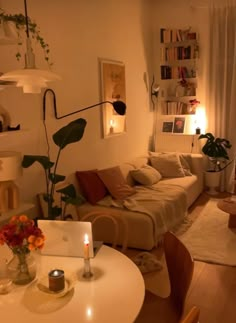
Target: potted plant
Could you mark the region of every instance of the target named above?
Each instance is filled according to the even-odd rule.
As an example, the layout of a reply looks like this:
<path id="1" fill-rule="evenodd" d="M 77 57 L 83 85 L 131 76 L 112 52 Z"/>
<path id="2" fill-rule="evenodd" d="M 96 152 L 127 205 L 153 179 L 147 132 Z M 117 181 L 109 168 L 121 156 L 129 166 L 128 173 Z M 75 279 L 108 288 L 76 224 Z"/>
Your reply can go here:
<path id="1" fill-rule="evenodd" d="M 209 169 L 205 173 L 205 177 L 206 185 L 210 188 L 209 193 L 213 195 L 218 192 L 214 189 L 220 185 L 220 180 L 221 174 L 224 169 L 230 165 L 233 160 L 229 161 L 228 150 L 232 146 L 229 140 L 222 138 L 216 137 L 211 133 L 207 133 L 205 134 L 201 134 L 198 139 L 207 139 L 202 148 L 202 152 L 208 157 L 209 165 Z"/>
<path id="2" fill-rule="evenodd" d="M 18 40 L 18 44 L 19 46 L 23 44 L 22 37 L 25 33 L 26 23 L 26 17 L 22 14 L 7 14 L 1 7 L 0 10 L 0 25 L 4 26 L 6 24 L 13 24 L 15 28 Z M 49 55 L 50 51 L 49 46 L 41 35 L 40 33 L 40 29 L 36 22 L 33 22 L 31 18 L 29 16 L 28 18 L 29 33 L 31 37 L 31 39 L 32 39 L 39 43 L 44 53 L 44 57 L 50 66 L 53 64 L 49 61 Z M 21 54 L 19 50 L 18 50 L 16 54 L 16 57 L 18 61 L 20 60 L 21 56 Z"/>
<path id="3" fill-rule="evenodd" d="M 57 168 L 59 161 L 60 155 L 63 149 L 68 145 L 79 141 L 82 139 L 86 123 L 84 119 L 80 118 L 71 122 L 59 130 L 52 136 L 54 143 L 58 146 L 58 150 L 56 159 L 55 163 L 51 161 L 49 156 L 35 155 L 23 155 L 22 168 L 28 168 L 37 161 L 44 169 L 46 186 L 46 191 L 43 195 L 43 200 L 46 202 L 47 206 L 48 219 L 54 219 L 59 217 L 63 220 L 66 219 L 66 208 L 68 204 L 79 205 L 83 203 L 85 199 L 80 195 L 76 195 L 76 190 L 73 184 L 69 184 L 61 189 L 56 190 L 56 184 L 65 180 L 66 177 L 63 175 L 57 174 Z M 61 193 L 61 202 L 62 206 L 55 205 L 55 192 Z"/>

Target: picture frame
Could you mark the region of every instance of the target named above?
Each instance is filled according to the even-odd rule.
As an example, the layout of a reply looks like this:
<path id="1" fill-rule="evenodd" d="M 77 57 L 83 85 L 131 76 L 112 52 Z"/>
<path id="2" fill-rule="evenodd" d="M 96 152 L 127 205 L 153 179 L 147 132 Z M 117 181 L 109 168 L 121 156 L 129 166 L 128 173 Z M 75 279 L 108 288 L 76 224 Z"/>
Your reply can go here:
<path id="1" fill-rule="evenodd" d="M 162 127 L 162 132 L 171 133 L 172 133 L 173 129 L 173 122 L 171 121 L 172 122 L 168 121 L 164 121 Z"/>
<path id="2" fill-rule="evenodd" d="M 100 71 L 101 83 L 101 98 L 102 102 L 105 101 L 113 102 L 117 100 L 122 101 L 126 104 L 126 95 L 125 72 L 125 67 L 124 62 L 107 59 L 99 58 Z M 116 113 L 116 112 L 113 108 L 112 104 L 104 103 L 102 109 L 103 133 L 103 137 L 105 138 L 124 133 L 126 130 L 126 115 L 122 116 Z"/>
<path id="3" fill-rule="evenodd" d="M 185 117 L 175 117 L 174 121 L 173 132 L 174 133 L 184 133 L 185 121 Z"/>

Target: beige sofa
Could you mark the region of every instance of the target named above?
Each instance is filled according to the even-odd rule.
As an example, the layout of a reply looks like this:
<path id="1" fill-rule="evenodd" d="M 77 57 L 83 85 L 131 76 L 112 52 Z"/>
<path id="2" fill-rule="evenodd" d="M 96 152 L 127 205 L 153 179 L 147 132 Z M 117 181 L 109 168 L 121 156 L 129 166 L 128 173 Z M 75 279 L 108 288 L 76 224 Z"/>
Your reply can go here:
<path id="1" fill-rule="evenodd" d="M 159 240 L 163 233 L 174 228 L 183 222 L 184 218 L 187 214 L 187 210 L 198 197 L 203 189 L 203 158 L 201 154 L 185 154 L 173 153 L 178 159 L 181 165 L 176 174 L 179 177 L 174 177 L 176 164 L 172 164 L 172 157 L 171 153 L 166 154 L 162 153 L 153 153 L 144 157 L 139 157 L 129 162 L 118 165 L 126 183 L 136 192 L 120 200 L 115 199 L 109 194 L 93 205 L 87 202 L 77 208 L 79 220 L 91 212 L 93 212 L 95 218 L 97 213 L 113 215 L 119 222 L 119 233 L 118 244 L 122 244 L 127 229 L 128 234 L 127 239 L 127 243 L 128 247 L 146 250 L 150 250 L 157 245 Z M 113 242 L 114 232 L 109 219 L 104 218 L 99 221 L 93 226 L 94 234 L 94 238 L 109 243 Z M 135 180 L 134 173 L 139 173 L 139 170 L 152 171 L 154 167 L 161 175 L 158 181 L 150 185 L 142 185 Z M 126 227 L 125 231 L 124 222 Z"/>

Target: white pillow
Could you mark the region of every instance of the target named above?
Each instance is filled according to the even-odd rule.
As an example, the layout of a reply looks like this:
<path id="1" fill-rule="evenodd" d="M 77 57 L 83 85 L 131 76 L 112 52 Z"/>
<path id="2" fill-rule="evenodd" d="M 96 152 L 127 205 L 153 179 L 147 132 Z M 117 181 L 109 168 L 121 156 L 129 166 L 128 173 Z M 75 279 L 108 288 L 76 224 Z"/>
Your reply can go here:
<path id="1" fill-rule="evenodd" d="M 144 165 L 143 167 L 129 171 L 134 180 L 140 184 L 145 185 L 152 185 L 158 182 L 162 177 L 160 173 L 154 168 L 148 165 Z"/>
<path id="2" fill-rule="evenodd" d="M 164 177 L 184 177 L 185 175 L 183 168 L 180 161 L 179 156 L 177 153 L 150 153 L 150 160 L 151 164 L 155 169 L 159 171 L 163 178 Z"/>

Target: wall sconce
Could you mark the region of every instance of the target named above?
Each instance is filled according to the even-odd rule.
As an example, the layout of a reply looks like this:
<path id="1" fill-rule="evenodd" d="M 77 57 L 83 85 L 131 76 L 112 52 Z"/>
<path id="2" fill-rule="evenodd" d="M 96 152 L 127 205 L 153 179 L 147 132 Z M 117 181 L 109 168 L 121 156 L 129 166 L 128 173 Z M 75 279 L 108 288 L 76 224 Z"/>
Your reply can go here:
<path id="1" fill-rule="evenodd" d="M 47 87 L 47 82 L 59 80 L 62 78 L 54 73 L 48 70 L 41 70 L 36 68 L 35 63 L 35 56 L 32 49 L 31 40 L 29 36 L 29 20 L 27 12 L 27 4 L 26 0 L 24 0 L 25 17 L 26 29 L 26 48 L 25 61 L 25 65 L 24 69 L 15 70 L 4 74 L 0 77 L 0 81 L 11 82 L 16 82 L 16 87 L 22 87 L 24 93 L 40 93 L 42 88 Z M 11 84 L 10 82 L 5 84 Z"/>
<path id="2" fill-rule="evenodd" d="M 56 96 L 55 92 L 51 89 L 46 89 L 43 96 L 43 119 L 45 122 L 46 116 L 46 99 L 47 93 L 51 93 L 53 96 L 53 103 L 54 115 L 56 119 L 61 119 L 74 114 L 80 112 L 87 110 L 100 105 L 107 103 L 111 104 L 116 112 L 120 115 L 125 115 L 126 111 L 126 105 L 124 102 L 120 101 L 113 101 L 115 102 L 107 101 L 99 102 L 99 103 L 83 108 L 67 114 L 62 116 L 58 116 L 57 111 Z"/>
<path id="3" fill-rule="evenodd" d="M 159 93 L 160 87 L 160 86 L 155 83 L 155 79 L 153 75 L 153 78 L 151 86 L 151 100 L 153 105 L 153 109 L 155 104 L 154 103 L 153 96 L 157 98 Z"/>

